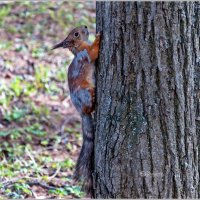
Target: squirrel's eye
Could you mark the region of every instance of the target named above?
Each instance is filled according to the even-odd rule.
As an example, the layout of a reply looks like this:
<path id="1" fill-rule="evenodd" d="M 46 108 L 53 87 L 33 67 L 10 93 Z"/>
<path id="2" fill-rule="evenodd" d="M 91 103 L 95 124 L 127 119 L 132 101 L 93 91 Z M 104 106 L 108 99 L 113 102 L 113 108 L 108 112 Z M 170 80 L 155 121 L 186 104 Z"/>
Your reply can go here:
<path id="1" fill-rule="evenodd" d="M 79 35 L 78 31 L 77 33 L 76 31 L 74 34 L 75 37 L 78 37 Z"/>
<path id="2" fill-rule="evenodd" d="M 87 26 L 83 26 L 86 28 L 87 30 Z"/>

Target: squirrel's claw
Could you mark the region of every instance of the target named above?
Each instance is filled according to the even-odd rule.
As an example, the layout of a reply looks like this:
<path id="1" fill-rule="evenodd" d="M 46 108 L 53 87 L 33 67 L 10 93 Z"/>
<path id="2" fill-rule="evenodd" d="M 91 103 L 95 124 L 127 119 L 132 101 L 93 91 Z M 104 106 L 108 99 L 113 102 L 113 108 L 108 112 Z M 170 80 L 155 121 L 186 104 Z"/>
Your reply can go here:
<path id="1" fill-rule="evenodd" d="M 95 35 L 96 37 L 96 38 L 101 36 L 100 32 L 99 32 Z"/>

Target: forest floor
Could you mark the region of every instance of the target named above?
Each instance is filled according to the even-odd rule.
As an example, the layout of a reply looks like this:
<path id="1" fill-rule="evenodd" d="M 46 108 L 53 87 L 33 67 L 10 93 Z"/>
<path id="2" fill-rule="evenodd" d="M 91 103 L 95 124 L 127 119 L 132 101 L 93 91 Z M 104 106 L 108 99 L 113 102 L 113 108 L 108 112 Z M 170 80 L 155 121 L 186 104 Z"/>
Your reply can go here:
<path id="1" fill-rule="evenodd" d="M 35 198 L 39 199 L 52 198 L 78 198 L 86 196 L 81 190 L 80 184 L 73 181 L 72 177 L 75 164 L 82 143 L 80 118 L 70 101 L 68 90 L 66 69 L 73 57 L 69 51 L 63 49 L 51 51 L 51 47 L 65 38 L 69 30 L 79 25 L 87 25 L 92 33 L 91 40 L 94 40 L 95 22 L 95 2 L 90 2 L 84 3 L 60 1 L 45 1 L 41 2 L 21 1 L 23 2 L 0 3 L 0 199 L 9 198 Z"/>

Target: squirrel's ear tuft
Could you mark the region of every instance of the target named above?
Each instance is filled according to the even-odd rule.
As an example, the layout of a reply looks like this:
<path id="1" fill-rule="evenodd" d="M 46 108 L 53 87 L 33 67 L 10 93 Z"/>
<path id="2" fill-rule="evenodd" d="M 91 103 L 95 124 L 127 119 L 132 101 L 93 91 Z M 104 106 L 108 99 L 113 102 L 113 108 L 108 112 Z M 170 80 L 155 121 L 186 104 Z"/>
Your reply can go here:
<path id="1" fill-rule="evenodd" d="M 62 42 L 60 43 L 59 43 L 53 46 L 51 50 L 52 50 L 63 47 L 63 42 Z"/>
<path id="2" fill-rule="evenodd" d="M 74 40 L 69 40 L 71 41 L 67 40 L 64 40 L 63 43 L 63 48 L 69 48 L 74 46 Z"/>

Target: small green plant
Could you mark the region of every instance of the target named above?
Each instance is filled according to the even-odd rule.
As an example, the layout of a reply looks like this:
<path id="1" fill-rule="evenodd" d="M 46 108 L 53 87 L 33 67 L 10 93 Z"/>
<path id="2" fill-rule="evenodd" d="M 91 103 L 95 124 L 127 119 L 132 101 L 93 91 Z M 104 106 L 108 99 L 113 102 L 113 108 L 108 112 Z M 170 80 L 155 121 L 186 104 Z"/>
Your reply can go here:
<path id="1" fill-rule="evenodd" d="M 4 42 L 0 42 L 0 49 L 5 50 L 7 50 L 11 48 L 13 44 L 13 42 L 11 41 L 2 41 Z"/>
<path id="2" fill-rule="evenodd" d="M 23 90 L 23 86 L 21 82 L 22 82 L 22 81 L 21 77 L 17 76 L 17 78 L 16 76 L 12 82 L 11 81 L 10 87 L 13 91 L 18 98 L 21 94 Z"/>
<path id="3" fill-rule="evenodd" d="M 7 164 L 3 163 L 1 163 L 0 166 L 0 177 L 11 177 L 15 176 L 16 172 L 17 171 L 13 171 L 13 167 L 12 169 L 9 164 L 5 163 Z"/>
<path id="4" fill-rule="evenodd" d="M 69 158 L 60 163 L 60 165 L 63 169 L 64 170 L 68 168 L 71 168 L 72 169 L 75 165 L 74 161 L 71 159 Z"/>
<path id="5" fill-rule="evenodd" d="M 31 108 L 30 108 L 33 113 L 38 116 L 42 116 L 40 115 L 45 116 L 47 116 L 45 117 L 49 116 L 50 112 L 49 107 L 48 107 L 45 105 L 40 105 L 42 106 L 37 105 L 33 102 L 29 102 Z"/>
<path id="6" fill-rule="evenodd" d="M 45 52 L 44 48 L 34 48 L 32 51 L 32 57 L 36 58 L 40 58 L 43 57 Z M 29 32 L 30 32 L 30 31 L 29 30 Z"/>
<path id="7" fill-rule="evenodd" d="M 27 111 L 24 109 L 20 109 L 16 107 L 15 108 L 9 111 L 7 111 L 4 117 L 6 120 L 11 121 L 18 121 L 26 116 Z"/>
<path id="8" fill-rule="evenodd" d="M 85 193 L 81 191 L 81 187 L 77 186 L 69 186 L 67 187 L 66 188 L 66 189 L 68 192 L 76 197 L 80 198 L 84 196 Z"/>
<path id="9" fill-rule="evenodd" d="M 42 125 L 38 124 L 40 123 L 36 123 L 32 125 L 24 128 L 25 131 L 34 135 L 41 137 L 43 137 L 47 135 L 46 131 L 44 131 Z"/>
<path id="10" fill-rule="evenodd" d="M 15 192 L 27 194 L 29 195 L 32 195 L 32 193 L 30 189 L 30 186 L 28 184 L 24 183 L 16 183 L 13 185 L 13 189 L 17 191 Z"/>
<path id="11" fill-rule="evenodd" d="M 60 70 L 57 70 L 56 75 L 57 80 L 63 82 L 65 82 L 67 78 L 67 76 L 66 67 L 64 66 L 58 69 Z"/>
<path id="12" fill-rule="evenodd" d="M 15 128 L 8 131 L 0 131 L 0 138 L 6 137 L 9 136 L 11 140 L 15 140 L 23 137 L 24 139 L 25 140 L 30 141 L 32 140 L 32 136 L 29 134 L 31 134 L 38 137 L 43 137 L 47 135 L 46 131 L 44 131 L 42 125 L 41 125 L 38 123 L 33 123 L 35 124 L 26 127 L 20 128 Z M 0 148 L 5 147 L 5 149 L 10 147 L 9 146 L 7 142 L 6 145 L 8 146 L 2 145 L 4 144 L 3 142 L 0 146 Z"/>
<path id="13" fill-rule="evenodd" d="M 27 96 L 30 96 L 37 93 L 37 88 L 35 88 L 33 84 L 30 82 L 24 81 L 23 84 L 24 88 L 23 89 L 23 94 Z"/>
<path id="14" fill-rule="evenodd" d="M 49 191 L 50 195 L 51 194 L 57 195 L 61 197 L 68 195 L 72 195 L 76 197 L 80 198 L 84 196 L 84 192 L 82 192 L 80 187 L 78 186 L 67 186 L 63 188 L 58 188 L 50 190 Z"/>
<path id="15" fill-rule="evenodd" d="M 11 10 L 11 7 L 8 5 L 1 7 L 0 12 L 0 24 L 1 26 L 5 24 L 5 19 L 9 14 Z"/>
<path id="16" fill-rule="evenodd" d="M 12 93 L 11 95 L 9 91 L 2 90 L 1 92 L 0 90 L 1 95 L 0 93 L 0 105 L 1 105 L 5 108 L 7 108 L 11 101 L 13 97 Z"/>
<path id="17" fill-rule="evenodd" d="M 40 65 L 36 67 L 35 72 L 35 83 L 37 88 L 45 88 L 45 84 L 47 84 L 50 80 L 50 72 L 49 68 L 42 65 Z"/>
<path id="18" fill-rule="evenodd" d="M 56 188 L 58 189 L 50 190 L 49 189 L 49 193 L 52 194 L 57 195 L 61 197 L 66 196 L 64 195 L 68 195 L 68 191 L 66 189 L 62 188 Z"/>

